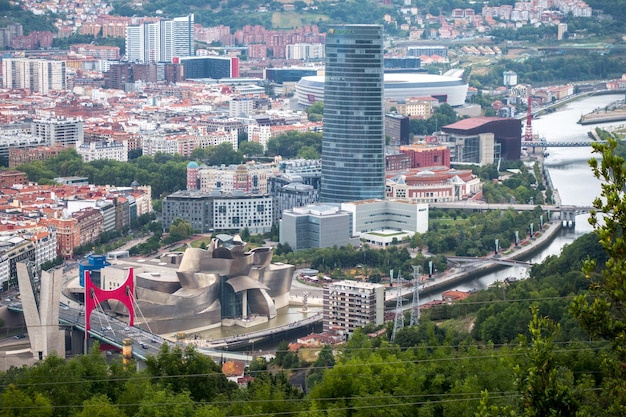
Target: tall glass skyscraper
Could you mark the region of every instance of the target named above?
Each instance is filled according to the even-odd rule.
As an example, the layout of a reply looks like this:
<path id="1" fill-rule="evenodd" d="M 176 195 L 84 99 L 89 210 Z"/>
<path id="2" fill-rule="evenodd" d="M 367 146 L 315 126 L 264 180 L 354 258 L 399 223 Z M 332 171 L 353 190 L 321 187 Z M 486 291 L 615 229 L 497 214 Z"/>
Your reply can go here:
<path id="1" fill-rule="evenodd" d="M 372 199 L 383 199 L 385 194 L 384 123 L 383 100 L 383 48 L 382 25 L 341 25 L 330 28 L 326 36 L 326 57 L 324 103 L 324 126 L 322 148 L 322 168 L 320 202 L 342 202 Z"/>

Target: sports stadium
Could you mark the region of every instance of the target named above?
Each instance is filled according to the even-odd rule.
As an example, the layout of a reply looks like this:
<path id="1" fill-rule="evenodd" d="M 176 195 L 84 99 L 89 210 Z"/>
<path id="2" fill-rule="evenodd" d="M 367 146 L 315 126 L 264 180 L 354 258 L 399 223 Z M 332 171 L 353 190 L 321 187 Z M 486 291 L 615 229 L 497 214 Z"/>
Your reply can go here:
<path id="1" fill-rule="evenodd" d="M 411 97 L 433 97 L 452 106 L 460 106 L 464 104 L 468 88 L 467 83 L 460 78 L 447 75 L 437 75 L 422 73 L 384 73 L 384 99 L 405 99 Z M 295 94 L 299 105 L 309 106 L 315 102 L 324 100 L 324 76 L 306 76 L 297 82 Z"/>

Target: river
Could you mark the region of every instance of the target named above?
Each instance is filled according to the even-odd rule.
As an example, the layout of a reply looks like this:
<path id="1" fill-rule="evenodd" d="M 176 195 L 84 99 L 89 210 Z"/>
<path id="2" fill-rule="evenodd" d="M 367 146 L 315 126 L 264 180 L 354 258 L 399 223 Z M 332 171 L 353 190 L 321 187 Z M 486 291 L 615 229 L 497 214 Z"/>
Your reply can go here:
<path id="1" fill-rule="evenodd" d="M 544 162 L 549 171 L 553 184 L 558 189 L 563 205 L 573 205 L 590 206 L 592 202 L 600 193 L 600 182 L 593 175 L 587 161 L 594 156 L 591 151 L 591 147 L 578 147 L 574 148 L 549 148 L 549 153 Z M 624 123 L 609 123 L 583 126 L 576 123 L 582 114 L 588 113 L 596 108 L 605 106 L 617 100 L 623 100 L 624 95 L 602 95 L 584 98 L 567 104 L 562 107 L 558 108 L 556 112 L 543 115 L 538 119 L 533 120 L 533 132 L 544 138 L 549 142 L 580 141 L 590 140 L 586 133 L 598 126 L 604 128 Z M 578 237 L 591 231 L 591 227 L 587 221 L 589 215 L 581 215 L 576 218 L 575 228 L 564 228 L 559 235 L 545 248 L 533 256 L 529 261 L 536 263 L 543 261 L 547 256 L 559 254 L 564 246 L 572 242 Z M 460 290 L 484 289 L 497 280 L 502 281 L 508 277 L 523 278 L 527 276 L 529 269 L 522 267 L 508 267 L 456 286 Z M 437 295 L 430 298 L 441 298 Z M 428 302 L 428 297 L 423 300 Z"/>

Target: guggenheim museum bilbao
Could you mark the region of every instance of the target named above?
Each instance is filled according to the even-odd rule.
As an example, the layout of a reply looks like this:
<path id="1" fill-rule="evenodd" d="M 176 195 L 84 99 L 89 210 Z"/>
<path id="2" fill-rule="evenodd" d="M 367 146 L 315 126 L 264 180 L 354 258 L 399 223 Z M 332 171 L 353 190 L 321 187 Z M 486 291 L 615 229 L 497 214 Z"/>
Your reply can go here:
<path id="1" fill-rule="evenodd" d="M 95 283 L 105 290 L 112 290 L 119 287 L 126 279 L 130 266 L 135 272 L 135 324 L 150 329 L 153 333 L 162 334 L 233 325 L 243 327 L 259 324 L 277 316 L 277 310 L 289 305 L 289 292 L 295 269 L 293 265 L 272 262 L 272 248 L 261 247 L 246 251 L 244 242 L 213 239 L 206 249 L 188 247 L 184 252 L 171 252 L 154 259 L 142 259 L 124 258 L 114 261 L 92 275 Z M 120 316 L 128 316 L 128 310 L 121 301 L 107 300 L 108 306 L 112 312 Z M 76 281 L 66 287 L 72 298 L 82 298 L 85 289 Z"/>
<path id="2" fill-rule="evenodd" d="M 433 97 L 454 107 L 464 105 L 469 85 L 461 78 L 454 76 L 455 71 L 445 73 L 449 75 L 437 75 L 422 73 L 384 73 L 384 99 L 406 99 L 412 97 Z M 302 77 L 300 81 L 296 83 L 295 94 L 299 105 L 308 106 L 317 101 L 324 101 L 324 91 L 325 77 L 322 75 Z"/>

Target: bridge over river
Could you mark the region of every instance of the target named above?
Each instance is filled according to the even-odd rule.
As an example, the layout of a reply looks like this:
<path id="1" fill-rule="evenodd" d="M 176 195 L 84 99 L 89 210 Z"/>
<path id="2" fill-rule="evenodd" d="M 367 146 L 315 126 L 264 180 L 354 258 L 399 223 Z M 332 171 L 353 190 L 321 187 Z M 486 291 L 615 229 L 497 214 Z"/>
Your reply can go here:
<path id="1" fill-rule="evenodd" d="M 468 210 L 478 211 L 491 210 L 507 210 L 511 209 L 517 211 L 532 211 L 539 207 L 542 211 L 547 213 L 547 217 L 544 221 L 560 220 L 572 225 L 575 224 L 575 220 L 578 215 L 590 213 L 595 208 L 590 206 L 562 205 L 555 205 L 509 204 L 492 204 L 479 201 L 459 201 L 457 202 L 435 202 L 429 203 L 429 208 Z M 539 224 L 539 218 L 536 223 Z"/>

